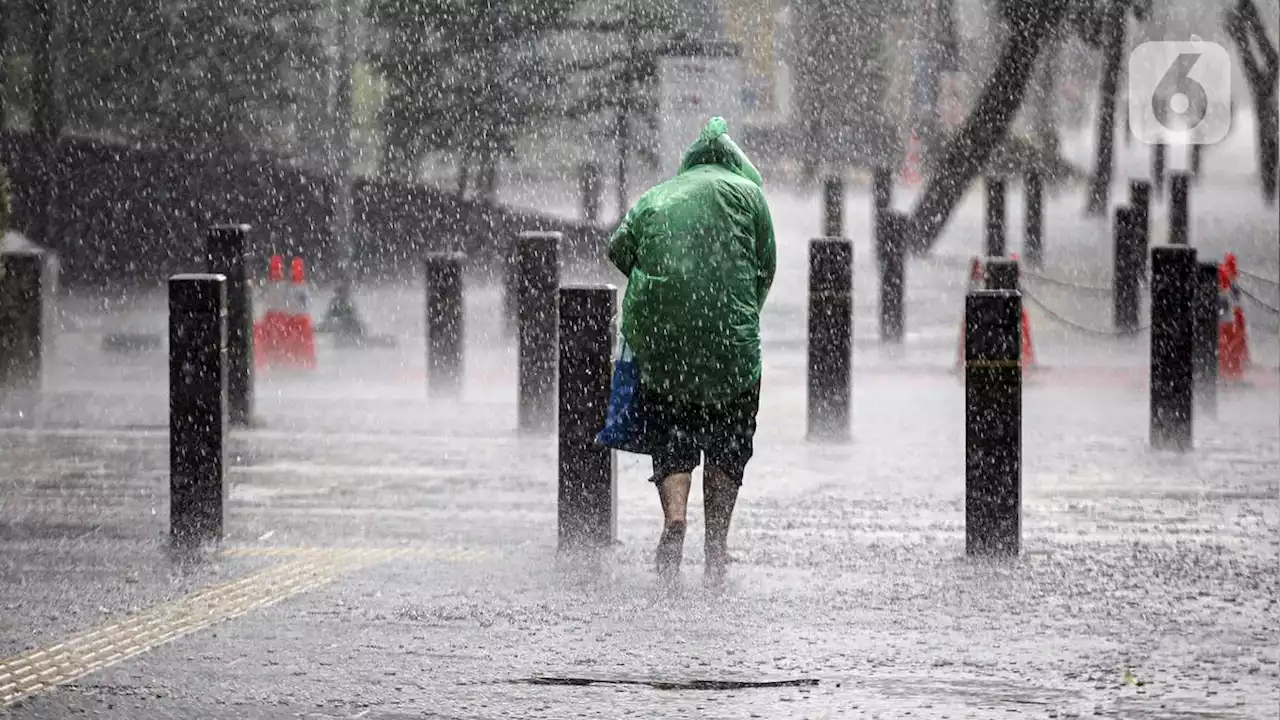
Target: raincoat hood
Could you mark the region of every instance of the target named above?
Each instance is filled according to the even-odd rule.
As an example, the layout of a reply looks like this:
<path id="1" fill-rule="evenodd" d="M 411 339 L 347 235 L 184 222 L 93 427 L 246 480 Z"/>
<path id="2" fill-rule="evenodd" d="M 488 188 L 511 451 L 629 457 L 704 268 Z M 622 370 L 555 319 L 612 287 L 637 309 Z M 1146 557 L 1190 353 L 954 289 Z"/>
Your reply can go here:
<path id="1" fill-rule="evenodd" d="M 689 147 L 684 154 L 678 174 L 683 173 L 698 165 L 716 164 L 726 168 L 762 187 L 763 179 L 746 155 L 727 133 L 727 122 L 719 116 L 710 119 L 704 127 L 699 136 Z"/>

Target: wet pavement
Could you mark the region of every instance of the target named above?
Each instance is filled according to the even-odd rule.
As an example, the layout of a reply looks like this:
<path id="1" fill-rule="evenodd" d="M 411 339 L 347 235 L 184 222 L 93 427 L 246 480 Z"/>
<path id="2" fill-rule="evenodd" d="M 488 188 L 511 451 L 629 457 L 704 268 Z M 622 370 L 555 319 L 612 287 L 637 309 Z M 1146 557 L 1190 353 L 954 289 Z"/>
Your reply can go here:
<path id="1" fill-rule="evenodd" d="M 981 206 L 975 195 L 960 211 L 935 255 L 908 265 L 908 340 L 901 350 L 879 346 L 866 197 L 854 190 L 847 216 L 857 251 L 853 442 L 818 446 L 804 441 L 805 240 L 819 227 L 817 199 L 776 192 L 781 269 L 765 322 L 766 371 L 757 448 L 730 540 L 736 564 L 723 593 L 701 587 L 701 494 L 695 485 L 682 590 L 660 593 L 648 568 L 660 514 L 641 458 L 620 455 L 619 545 L 603 572 L 556 562 L 555 449 L 550 440 L 515 433 L 515 355 L 499 324 L 497 292 L 475 283 L 468 290 L 468 378 L 460 401 L 426 401 L 420 288 L 371 287 L 360 295 L 370 323 L 400 340 L 394 349 L 338 349 L 322 338 L 319 369 L 311 374 L 268 373 L 258 376 L 257 428 L 232 434 L 228 528 L 222 554 L 199 563 L 179 563 L 167 553 L 167 368 L 162 350 L 122 356 L 101 351 L 104 333 L 165 330 L 163 297 L 141 297 L 126 310 L 104 315 L 89 298 L 67 298 L 42 404 L 0 408 L 0 657 L 29 653 L 0 663 L 0 697 L 34 687 L 29 697 L 0 704 L 0 716 L 137 718 L 926 717 L 1264 718 L 1280 705 L 1280 322 L 1263 310 L 1249 308 L 1255 365 L 1245 385 L 1223 387 L 1217 419 L 1198 419 L 1194 453 L 1156 453 L 1147 448 L 1146 337 L 1110 338 L 1108 296 L 1029 279 L 1028 291 L 1063 317 L 1099 331 L 1094 335 L 1062 324 L 1029 303 L 1040 368 L 1029 373 L 1024 394 L 1024 554 L 1006 563 L 963 558 L 963 382 L 952 372 L 968 258 L 980 247 Z M 1236 251 L 1242 270 L 1277 278 L 1277 216 L 1238 199 L 1230 186 L 1198 195 L 1193 241 L 1208 252 Z M 1109 282 L 1106 224 L 1081 221 L 1075 196 L 1050 203 L 1046 276 L 1089 287 Z M 1010 246 L 1017 249 L 1020 204 L 1010 201 Z"/>

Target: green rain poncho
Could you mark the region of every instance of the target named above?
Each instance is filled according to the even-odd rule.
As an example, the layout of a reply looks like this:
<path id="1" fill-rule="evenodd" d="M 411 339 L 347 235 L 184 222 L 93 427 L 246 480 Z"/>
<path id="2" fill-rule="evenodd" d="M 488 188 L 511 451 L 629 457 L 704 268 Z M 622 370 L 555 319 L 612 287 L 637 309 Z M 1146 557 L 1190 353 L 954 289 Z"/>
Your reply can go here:
<path id="1" fill-rule="evenodd" d="M 648 190 L 628 212 L 609 243 L 609 259 L 629 278 L 622 313 L 622 333 L 634 352 L 646 392 L 656 392 L 681 401 L 712 403 L 733 399 L 761 378 L 760 313 L 776 271 L 776 250 L 772 222 L 759 173 L 727 134 L 727 122 L 718 117 L 711 119 L 687 151 L 676 176 Z"/>

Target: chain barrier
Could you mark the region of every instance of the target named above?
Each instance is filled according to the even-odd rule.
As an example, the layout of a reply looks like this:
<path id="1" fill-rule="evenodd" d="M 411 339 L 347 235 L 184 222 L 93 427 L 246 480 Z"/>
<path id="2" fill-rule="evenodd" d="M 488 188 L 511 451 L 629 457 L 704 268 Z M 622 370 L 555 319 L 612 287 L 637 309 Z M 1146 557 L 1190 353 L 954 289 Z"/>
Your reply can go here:
<path id="1" fill-rule="evenodd" d="M 1052 320 L 1081 332 L 1097 336 L 1110 337 L 1128 336 L 1132 334 L 1112 329 L 1106 330 L 1090 327 L 1074 321 L 1052 310 L 1044 303 L 1024 288 L 1021 294 L 1048 315 Z M 1150 323 L 1138 327 L 1138 333 L 1150 329 Z"/>
<path id="2" fill-rule="evenodd" d="M 1254 274 L 1247 271 L 1238 269 L 1237 272 L 1242 276 L 1274 286 L 1280 287 L 1280 281 L 1272 279 L 1259 275 Z"/>
<path id="3" fill-rule="evenodd" d="M 1280 315 L 1280 309 L 1269 304 L 1253 294 L 1241 285 L 1237 285 L 1242 295 L 1264 309 L 1273 314 Z"/>
<path id="4" fill-rule="evenodd" d="M 1029 277 L 1052 285 L 1081 290 L 1088 292 L 1111 294 L 1112 290 L 1111 286 L 1089 285 L 1062 280 L 1038 273 L 1030 272 L 1023 270 L 1022 275 L 1025 277 Z"/>

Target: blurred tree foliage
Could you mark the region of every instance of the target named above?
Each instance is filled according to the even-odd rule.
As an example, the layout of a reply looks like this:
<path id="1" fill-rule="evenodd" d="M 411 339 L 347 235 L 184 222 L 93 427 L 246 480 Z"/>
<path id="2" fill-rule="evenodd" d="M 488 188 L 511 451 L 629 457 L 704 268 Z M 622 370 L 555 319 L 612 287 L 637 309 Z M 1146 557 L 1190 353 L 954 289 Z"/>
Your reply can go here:
<path id="1" fill-rule="evenodd" d="M 382 118 L 385 129 L 383 173 L 411 181 L 428 152 L 448 152 L 459 159 L 458 191 L 465 194 L 472 185 L 482 196 L 491 197 L 496 190 L 498 169 L 502 158 L 513 155 L 518 136 L 538 120 L 561 112 L 560 89 L 569 81 L 565 65 L 554 61 L 543 40 L 564 28 L 577 0 L 372 0 L 368 12 L 383 35 L 371 52 L 371 61 L 388 83 Z"/>
<path id="2" fill-rule="evenodd" d="M 62 3 L 65 31 L 59 53 L 63 68 L 64 130 L 118 140 L 178 147 L 194 156 L 220 154 L 236 156 L 287 149 L 299 77 L 323 64 L 319 26 L 321 0 L 55 0 Z M 37 41 L 37 4 L 50 0 L 5 0 L 8 41 L 6 104 L 10 122 L 30 116 L 31 91 L 28 70 Z"/>
<path id="3" fill-rule="evenodd" d="M 223 0 L 196 2 L 172 0 L 75 0 L 68 16 L 66 67 L 68 124 L 135 139 L 179 146 L 196 153 L 224 153 L 241 156 L 263 149 L 279 149 L 285 140 L 298 74 L 321 63 L 322 54 L 317 23 L 320 0 Z"/>

